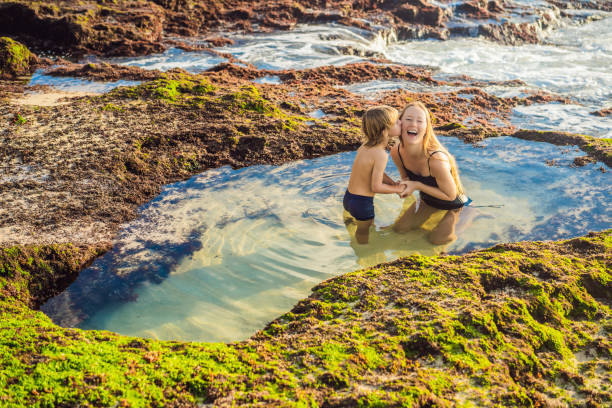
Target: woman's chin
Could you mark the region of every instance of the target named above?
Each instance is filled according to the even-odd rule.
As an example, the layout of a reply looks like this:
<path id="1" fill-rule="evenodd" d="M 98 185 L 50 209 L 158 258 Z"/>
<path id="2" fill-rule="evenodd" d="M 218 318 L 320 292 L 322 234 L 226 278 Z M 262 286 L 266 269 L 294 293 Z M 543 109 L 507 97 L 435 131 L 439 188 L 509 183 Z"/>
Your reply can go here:
<path id="1" fill-rule="evenodd" d="M 418 144 L 421 140 L 422 139 L 417 136 L 414 136 L 404 135 L 403 138 L 404 143 L 412 145 L 413 144 Z"/>

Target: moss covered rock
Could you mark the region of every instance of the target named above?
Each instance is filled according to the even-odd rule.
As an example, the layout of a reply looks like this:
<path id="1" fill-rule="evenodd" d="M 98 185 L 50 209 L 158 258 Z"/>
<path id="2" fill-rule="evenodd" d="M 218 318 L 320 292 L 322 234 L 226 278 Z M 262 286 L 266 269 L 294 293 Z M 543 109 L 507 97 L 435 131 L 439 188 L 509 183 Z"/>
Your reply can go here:
<path id="1" fill-rule="evenodd" d="M 38 60 L 35 54 L 31 53 L 27 47 L 20 43 L 8 37 L 0 37 L 0 77 L 4 77 L 9 78 L 29 74 L 33 72 L 34 67 Z"/>
<path id="2" fill-rule="evenodd" d="M 611 369 L 612 231 L 559 242 L 531 242 L 501 245 L 462 256 L 425 257 L 413 256 L 325 281 L 313 289 L 313 294 L 247 341 L 229 344 L 191 343 L 133 338 L 102 331 L 87 331 L 56 326 L 44 315 L 2 290 L 0 300 L 0 406 L 202 406 L 285 406 L 306 407 L 329 406 L 515 406 L 604 407 L 612 398 Z M 19 248 L 4 252 L 5 276 L 26 276 L 15 267 L 25 270 L 28 261 Z M 25 287 L 32 287 L 38 278 L 30 273 Z"/>

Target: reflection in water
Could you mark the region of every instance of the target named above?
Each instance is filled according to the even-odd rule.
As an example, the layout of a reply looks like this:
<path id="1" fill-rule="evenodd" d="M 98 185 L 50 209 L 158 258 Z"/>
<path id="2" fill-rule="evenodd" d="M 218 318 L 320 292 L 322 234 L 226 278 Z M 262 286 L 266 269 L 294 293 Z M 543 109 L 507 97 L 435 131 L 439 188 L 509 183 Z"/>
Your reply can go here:
<path id="1" fill-rule="evenodd" d="M 439 223 L 446 212 L 440 210 L 419 227 L 398 234 L 392 227 L 397 223 L 397 219 L 391 225 L 381 228 L 371 227 L 368 239 L 368 244 L 364 245 L 357 242 L 355 235 L 357 225 L 350 219 L 350 215 L 345 211 L 344 215 L 346 227 L 350 237 L 350 244 L 357 258 L 357 263 L 363 268 L 417 253 L 429 256 L 436 255 L 444 251 L 448 245 L 433 245 L 426 235 Z M 399 214 L 398 219 L 416 202 L 415 196 L 411 195 L 404 200 Z"/>
<path id="2" fill-rule="evenodd" d="M 112 250 L 83 272 L 69 289 L 47 303 L 42 309 L 60 324 L 116 331 L 123 334 L 169 339 L 209 341 L 232 341 L 246 338 L 307 295 L 315 284 L 336 275 L 414 253 L 433 255 L 442 251 L 457 253 L 498 243 L 527 239 L 560 239 L 610 227 L 610 173 L 599 172 L 597 164 L 576 169 L 568 167 L 576 153 L 566 148 L 508 138 L 486 139 L 478 149 L 454 139 L 440 139 L 454 153 L 462 172 L 462 180 L 478 214 L 471 216 L 467 228 L 461 231 L 463 211 L 458 224 L 456 241 L 445 246 L 432 246 L 425 235 L 437 222 L 435 215 L 419 229 L 402 234 L 386 229 L 411 202 L 404 202 L 394 195 L 379 195 L 375 197 L 376 224 L 369 245 L 357 247 L 343 221 L 342 199 L 354 156 L 353 152 L 287 164 L 279 167 L 259 166 L 236 170 L 225 168 L 208 171 L 183 182 L 167 186 L 161 195 L 141 209 L 141 216 L 122 230 Z M 395 178 L 399 177 L 391 164 L 386 171 Z M 561 167 L 546 166 L 546 160 L 555 160 Z"/>

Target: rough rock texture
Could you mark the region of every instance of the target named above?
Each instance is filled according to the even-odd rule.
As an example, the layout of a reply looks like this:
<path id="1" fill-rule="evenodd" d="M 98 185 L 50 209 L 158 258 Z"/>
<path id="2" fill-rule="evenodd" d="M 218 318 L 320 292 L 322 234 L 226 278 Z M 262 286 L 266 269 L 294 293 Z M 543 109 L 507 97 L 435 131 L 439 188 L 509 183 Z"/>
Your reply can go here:
<path id="1" fill-rule="evenodd" d="M 86 259 L 89 252 L 65 245 L 51 248 L 16 247 L 0 249 L 0 383 L 2 387 L 1 406 L 182 406 L 309 406 L 350 407 L 357 406 L 489 406 L 606 407 L 611 399 L 612 327 L 612 235 L 610 231 L 564 241 L 506 244 L 461 256 L 428 257 L 414 256 L 334 278 L 318 285 L 309 296 L 247 341 L 229 344 L 158 341 L 121 336 L 105 331 L 87 331 L 57 327 L 43 314 L 26 306 L 44 300 L 33 293 L 33 288 L 60 280 Z M 71 267 L 62 269 L 44 262 L 50 253 Z"/>
<path id="2" fill-rule="evenodd" d="M 22 44 L 8 37 L 0 37 L 0 78 L 14 78 L 14 77 L 27 75 L 32 73 L 39 59 Z"/>
<path id="3" fill-rule="evenodd" d="M 396 37 L 400 40 L 427 38 L 447 39 L 451 36 L 483 36 L 508 44 L 535 43 L 542 41 L 542 32 L 560 25 L 563 18 L 579 21 L 597 18 L 597 14 L 569 13 L 570 8 L 588 8 L 609 12 L 612 7 L 606 0 L 593 0 L 585 2 L 579 0 L 538 2 L 535 6 L 512 0 L 486 2 L 482 0 L 428 2 L 424 0 L 399 1 L 395 0 L 343 0 L 334 2 L 314 0 L 249 1 L 239 0 L 200 1 L 188 0 L 72 0 L 52 1 L 0 0 L 0 35 L 14 36 L 36 50 L 43 50 L 58 53 L 66 52 L 76 56 L 91 53 L 109 56 L 146 54 L 160 51 L 171 45 L 176 45 L 176 37 L 208 36 L 208 46 L 217 46 L 227 41 L 217 34 L 221 31 L 256 31 L 289 30 L 299 23 L 326 23 L 335 22 L 383 35 L 389 41 Z"/>
<path id="4" fill-rule="evenodd" d="M 161 51 L 165 48 L 160 43 L 165 12 L 163 8 L 149 1 L 144 0 L 128 1 L 57 1 L 39 2 L 2 0 L 0 4 L 0 32 L 12 35 L 34 48 L 58 53 L 69 52 L 73 54 L 98 53 L 109 55 L 134 55 Z"/>
<path id="5" fill-rule="evenodd" d="M 53 75 L 70 75 L 105 80 L 128 79 L 149 81 L 100 96 L 75 98 L 58 107 L 22 106 L 0 101 L 0 406 L 328 406 L 490 406 L 605 407 L 611 399 L 611 231 L 561 242 L 508 244 L 458 257 L 411 257 L 342 276 L 316 286 L 312 295 L 247 341 L 233 344 L 208 344 L 150 341 L 105 332 L 60 328 L 34 309 L 69 285 L 83 268 L 104 251 L 121 224 L 136 217 L 136 208 L 158 194 L 163 185 L 221 165 L 243 166 L 285 162 L 353 149 L 360 143 L 359 118 L 367 106 L 382 103 L 400 107 L 413 98 L 424 101 L 434 114 L 437 132 L 472 142 L 500 135 L 579 146 L 590 155 L 574 161 L 580 166 L 596 158 L 611 166 L 610 140 L 557 132 L 517 131 L 508 121 L 511 109 L 520 104 L 570 101 L 550 94 L 523 92 L 523 97 L 499 98 L 482 90 L 488 84 L 464 77 L 438 82 L 426 68 L 365 63 L 305 70 L 269 71 L 226 63 L 198 76 L 175 70 L 166 73 L 104 64 L 68 65 L 55 69 Z M 541 30 L 558 25 L 562 17 L 585 18 L 568 6 L 609 9 L 609 1 L 549 1 L 550 7 L 533 8 L 510 1 L 321 1 L 270 2 L 166 0 L 0 1 L 0 34 L 10 35 L 39 51 L 70 54 L 133 55 L 160 51 L 169 46 L 197 49 L 228 43 L 216 30 L 261 31 L 292 28 L 299 22 L 335 22 L 376 32 L 391 41 L 394 29 L 398 39 L 482 35 L 509 43 L 540 41 Z M 416 91 L 392 90 L 367 99 L 342 87 L 372 79 L 407 80 Z M 1 81 L 0 93 L 22 93 L 23 83 Z M 251 80 L 270 75 L 279 77 L 281 85 L 253 84 Z M 192 44 L 174 36 L 207 35 L 203 44 Z M 320 110 L 325 116 L 316 120 L 309 113 Z M 512 23 L 517 15 L 531 23 Z M 518 80 L 504 85 L 523 86 Z"/>

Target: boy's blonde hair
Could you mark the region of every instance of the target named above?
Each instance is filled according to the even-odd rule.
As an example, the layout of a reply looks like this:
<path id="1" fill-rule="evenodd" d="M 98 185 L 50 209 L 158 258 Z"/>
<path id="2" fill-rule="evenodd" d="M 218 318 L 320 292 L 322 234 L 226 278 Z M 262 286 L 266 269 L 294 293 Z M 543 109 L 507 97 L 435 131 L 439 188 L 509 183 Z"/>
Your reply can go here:
<path id="1" fill-rule="evenodd" d="M 363 114 L 362 121 L 362 130 L 366 138 L 364 145 L 369 147 L 377 145 L 385 141 L 388 135 L 388 131 L 395 123 L 399 117 L 398 111 L 394 108 L 384 105 L 370 108 Z"/>
<path id="2" fill-rule="evenodd" d="M 439 141 L 434 133 L 432 121 L 432 116 L 427 107 L 422 102 L 414 101 L 405 106 L 400 115 L 402 117 L 407 109 L 414 106 L 420 109 L 425 113 L 426 119 L 426 130 L 423 139 L 422 149 L 425 157 L 429 157 L 432 152 L 437 151 L 443 151 L 448 157 L 451 169 L 451 174 L 456 185 L 458 194 L 463 194 L 464 190 L 460 178 L 456 162 L 454 158 Z M 400 144 L 404 145 L 402 138 L 400 135 Z"/>

